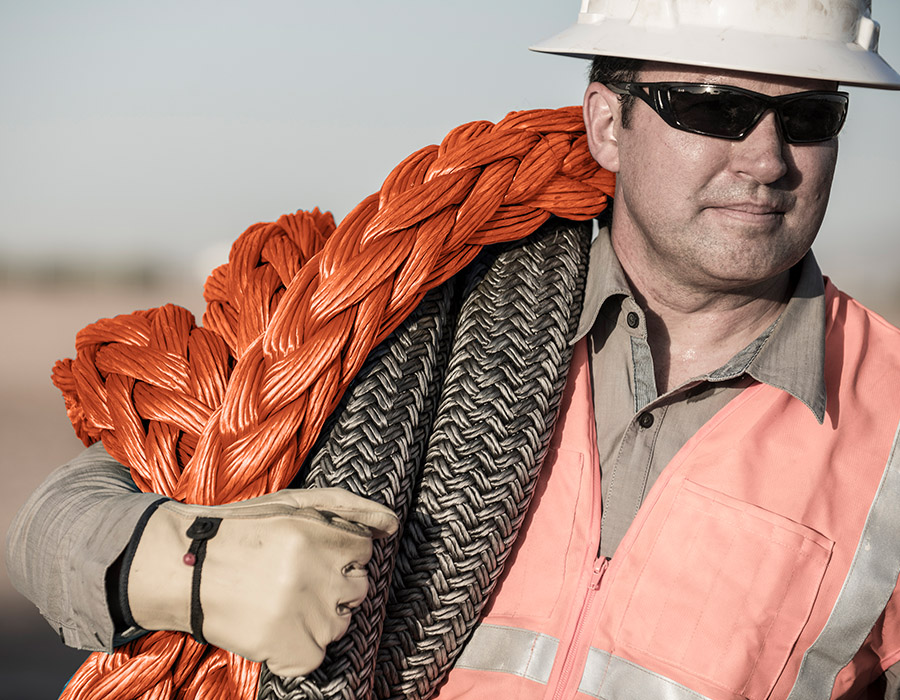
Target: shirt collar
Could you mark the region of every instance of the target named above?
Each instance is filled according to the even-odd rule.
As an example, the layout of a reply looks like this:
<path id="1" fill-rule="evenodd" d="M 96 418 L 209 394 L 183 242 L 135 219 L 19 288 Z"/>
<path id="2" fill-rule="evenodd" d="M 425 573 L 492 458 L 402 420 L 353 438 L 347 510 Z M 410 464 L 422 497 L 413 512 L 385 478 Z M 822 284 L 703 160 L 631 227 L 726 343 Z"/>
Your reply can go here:
<path id="1" fill-rule="evenodd" d="M 608 228 L 600 228 L 599 233 L 592 243 L 590 251 L 583 306 L 578 327 L 572 344 L 587 335 L 593 326 L 603 305 L 610 297 L 618 295 L 629 297 L 633 296 L 625 274 L 616 256 L 612 246 Z"/>
<path id="2" fill-rule="evenodd" d="M 797 281 L 792 295 L 779 318 L 752 343 L 722 367 L 700 379 L 722 381 L 746 374 L 759 381 L 784 390 L 805 404 L 813 413 L 820 424 L 824 421 L 826 401 L 824 373 L 826 317 L 824 279 L 813 254 L 810 250 L 792 271 Z M 633 297 L 628 281 L 612 247 L 608 229 L 603 227 L 591 246 L 582 313 L 573 343 L 586 336 L 594 325 L 604 303 L 613 296 Z"/>
<path id="3" fill-rule="evenodd" d="M 826 405 L 825 362 L 826 310 L 824 279 L 813 254 L 811 250 L 794 268 L 797 279 L 791 299 L 777 321 L 768 340 L 745 371 L 759 381 L 786 391 L 809 407 L 821 425 L 824 421 Z"/>

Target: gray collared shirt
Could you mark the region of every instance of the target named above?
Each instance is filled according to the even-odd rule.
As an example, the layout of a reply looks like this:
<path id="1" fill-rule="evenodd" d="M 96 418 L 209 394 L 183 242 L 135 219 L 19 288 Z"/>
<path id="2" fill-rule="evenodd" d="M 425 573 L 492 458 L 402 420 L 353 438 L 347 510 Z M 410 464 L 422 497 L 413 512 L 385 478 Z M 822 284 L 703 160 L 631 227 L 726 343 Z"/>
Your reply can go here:
<path id="1" fill-rule="evenodd" d="M 603 501 L 600 554 L 611 558 L 656 479 L 678 450 L 719 410 L 745 388 L 758 381 L 784 390 L 808 406 L 820 423 L 824 420 L 825 402 L 824 365 L 825 320 L 824 281 L 811 251 L 792 269 L 793 294 L 779 318 L 757 338 L 719 369 L 695 378 L 659 396 L 657 390 L 645 315 L 636 301 L 610 241 L 608 230 L 602 229 L 592 245 L 586 287 L 585 302 L 575 340 L 587 337 L 589 345 L 599 459 L 602 473 Z"/>

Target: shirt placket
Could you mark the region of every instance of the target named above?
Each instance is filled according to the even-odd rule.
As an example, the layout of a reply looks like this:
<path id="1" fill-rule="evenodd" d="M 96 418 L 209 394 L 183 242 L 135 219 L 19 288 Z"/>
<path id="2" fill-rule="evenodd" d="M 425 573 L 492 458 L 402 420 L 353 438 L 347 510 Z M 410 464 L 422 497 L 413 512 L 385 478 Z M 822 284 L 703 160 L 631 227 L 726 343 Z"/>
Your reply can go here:
<path id="1" fill-rule="evenodd" d="M 644 497 L 652 462 L 656 440 L 665 417 L 666 406 L 652 406 L 657 397 L 653 362 L 647 338 L 645 315 L 630 296 L 622 300 L 616 329 L 627 333 L 630 341 L 630 375 L 634 410 L 621 441 L 613 464 L 604 469 L 604 504 L 601 525 L 602 536 L 599 555 L 611 558 L 625 531 L 624 525 L 631 522 Z"/>

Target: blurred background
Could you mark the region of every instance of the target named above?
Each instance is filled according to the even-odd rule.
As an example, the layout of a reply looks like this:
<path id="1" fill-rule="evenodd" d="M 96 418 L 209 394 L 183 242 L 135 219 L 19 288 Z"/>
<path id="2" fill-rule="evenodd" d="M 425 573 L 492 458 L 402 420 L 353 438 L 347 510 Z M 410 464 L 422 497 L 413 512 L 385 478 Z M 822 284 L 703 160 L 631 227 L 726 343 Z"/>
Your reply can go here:
<path id="1" fill-rule="evenodd" d="M 274 220 L 282 213 L 319 206 L 341 219 L 358 201 L 377 189 L 391 168 L 418 147 L 439 141 L 453 126 L 476 119 L 497 121 L 508 111 L 579 103 L 585 82 L 585 62 L 533 54 L 526 47 L 576 21 L 577 0 L 419 0 L 308 2 L 304 0 L 157 0 L 151 3 L 126 0 L 0 0 L 0 318 L 6 339 L 0 346 L 0 530 L 5 532 L 15 510 L 49 471 L 81 450 L 49 375 L 54 360 L 74 355 L 75 332 L 99 318 L 174 302 L 202 314 L 202 282 L 213 267 L 226 261 L 229 243 L 253 222 Z M 900 249 L 894 201 L 900 163 L 900 94 L 853 89 L 830 210 L 815 248 L 822 268 L 840 285 L 896 324 L 900 321 Z M 31 605 L 13 590 L 4 567 L 0 570 L 0 698 L 54 698 L 85 655 L 65 648 Z M 881 55 L 900 69 L 900 3 L 875 0 L 874 17 L 882 23 Z"/>

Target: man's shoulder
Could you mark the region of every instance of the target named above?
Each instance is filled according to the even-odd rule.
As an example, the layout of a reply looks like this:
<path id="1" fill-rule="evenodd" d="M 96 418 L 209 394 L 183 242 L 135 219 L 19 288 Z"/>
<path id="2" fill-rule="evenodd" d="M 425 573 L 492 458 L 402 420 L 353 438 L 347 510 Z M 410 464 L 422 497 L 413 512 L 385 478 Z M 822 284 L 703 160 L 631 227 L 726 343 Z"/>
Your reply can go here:
<path id="1" fill-rule="evenodd" d="M 858 332 L 869 334 L 874 334 L 890 344 L 900 344 L 900 329 L 877 312 L 867 306 L 850 294 L 840 289 L 826 277 L 826 298 L 829 302 L 829 321 L 833 323 L 838 320 L 844 324 L 859 324 Z"/>
<path id="2" fill-rule="evenodd" d="M 843 375 L 848 371 L 864 372 L 855 376 L 861 384 L 866 376 L 873 381 L 884 383 L 900 382 L 900 329 L 850 295 L 840 290 L 826 279 L 827 324 L 826 335 L 826 365 L 841 365 Z"/>

